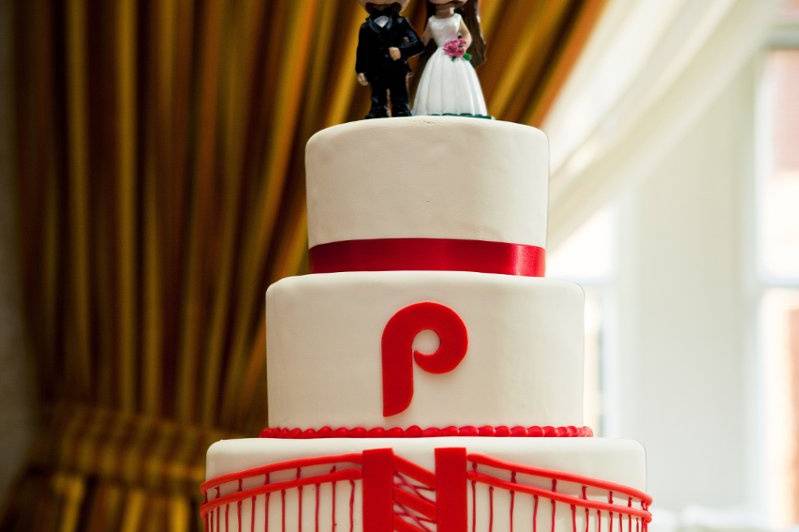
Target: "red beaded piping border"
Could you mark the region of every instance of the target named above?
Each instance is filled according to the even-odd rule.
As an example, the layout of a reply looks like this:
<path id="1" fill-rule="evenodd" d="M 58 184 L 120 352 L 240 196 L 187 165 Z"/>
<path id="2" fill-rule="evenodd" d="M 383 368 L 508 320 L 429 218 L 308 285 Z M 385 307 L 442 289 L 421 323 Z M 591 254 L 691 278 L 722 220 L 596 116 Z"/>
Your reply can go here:
<path id="1" fill-rule="evenodd" d="M 527 427 L 519 426 L 464 426 L 430 427 L 424 428 L 414 425 L 407 427 L 395 427 L 389 428 L 377 427 L 368 429 L 364 427 L 339 427 L 335 428 L 327 426 L 318 429 L 310 428 L 305 429 L 280 427 L 268 427 L 261 430 L 260 437 L 269 438 L 293 439 L 332 438 L 407 438 L 430 437 L 476 436 L 481 437 L 590 437 L 594 435 L 590 427 L 562 426 L 531 426 Z"/>

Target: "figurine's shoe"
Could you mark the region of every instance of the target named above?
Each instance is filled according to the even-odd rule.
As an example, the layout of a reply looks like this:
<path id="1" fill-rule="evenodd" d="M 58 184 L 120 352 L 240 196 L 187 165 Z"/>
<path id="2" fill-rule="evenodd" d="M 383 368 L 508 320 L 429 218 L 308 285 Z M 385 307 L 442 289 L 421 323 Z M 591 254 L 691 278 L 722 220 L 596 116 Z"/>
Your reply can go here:
<path id="1" fill-rule="evenodd" d="M 385 107 L 372 107 L 365 117 L 365 119 L 382 118 L 388 117 L 388 113 Z"/>
<path id="2" fill-rule="evenodd" d="M 396 108 L 396 109 L 392 108 L 392 117 L 400 117 L 411 116 L 412 113 L 407 105 L 404 105 L 406 106 Z"/>

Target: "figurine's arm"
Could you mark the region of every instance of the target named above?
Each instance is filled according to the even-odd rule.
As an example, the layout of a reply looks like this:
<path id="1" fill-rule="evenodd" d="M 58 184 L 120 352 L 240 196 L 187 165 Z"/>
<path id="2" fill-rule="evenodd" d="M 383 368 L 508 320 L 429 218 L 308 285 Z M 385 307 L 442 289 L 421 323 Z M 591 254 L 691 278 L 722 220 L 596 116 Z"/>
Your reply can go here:
<path id="1" fill-rule="evenodd" d="M 466 25 L 462 18 L 460 22 L 459 35 L 465 40 L 466 49 L 468 50 L 472 43 L 472 38 L 467 26 Z"/>
<path id="2" fill-rule="evenodd" d="M 405 19 L 404 24 L 406 27 L 406 34 L 401 45 L 399 47 L 402 59 L 407 59 L 416 55 L 424 51 L 425 47 L 417 34 Z"/>
<path id="3" fill-rule="evenodd" d="M 365 75 L 368 67 L 368 58 L 367 45 L 368 37 L 365 25 L 362 25 L 359 32 L 358 46 L 356 52 L 356 63 L 355 68 L 358 82 L 362 85 L 367 85 L 368 81 Z"/>
<path id="4" fill-rule="evenodd" d="M 429 23 L 427 23 L 421 37 L 421 40 L 424 46 L 428 46 L 427 45 L 432 37 L 432 31 L 431 31 Z"/>

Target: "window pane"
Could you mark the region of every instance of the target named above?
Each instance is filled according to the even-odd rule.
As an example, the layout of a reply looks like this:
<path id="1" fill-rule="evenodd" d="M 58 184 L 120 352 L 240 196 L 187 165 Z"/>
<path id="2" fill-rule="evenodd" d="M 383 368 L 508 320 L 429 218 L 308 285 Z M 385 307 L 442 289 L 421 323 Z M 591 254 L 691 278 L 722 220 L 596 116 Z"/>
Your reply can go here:
<path id="1" fill-rule="evenodd" d="M 569 237 L 566 241 L 547 257 L 547 276 L 556 279 L 567 279 L 582 285 L 585 291 L 585 352 L 583 408 L 585 424 L 593 429 L 600 436 L 604 431 L 603 384 L 603 367 L 606 351 L 610 298 L 614 274 L 615 220 L 613 207 L 606 207 L 591 218 Z"/>
<path id="2" fill-rule="evenodd" d="M 762 351 L 764 364 L 764 391 L 766 395 L 766 439 L 768 462 L 767 476 L 772 492 L 769 499 L 774 505 L 773 512 L 783 525 L 799 523 L 799 448 L 797 444 L 799 423 L 799 289 L 774 288 L 766 291 L 761 306 Z"/>
<path id="3" fill-rule="evenodd" d="M 769 277 L 799 279 L 799 198 L 799 50 L 777 50 L 769 53 L 764 81 L 766 98 L 765 127 L 764 173 L 761 183 L 760 221 L 761 263 L 764 274 Z"/>
<path id="4" fill-rule="evenodd" d="M 607 304 L 607 290 L 600 287 L 587 287 L 585 291 L 586 300 L 585 311 L 585 350 L 583 412 L 584 423 L 593 429 L 596 434 L 601 436 L 604 432 L 603 385 L 603 378 L 602 366 L 605 336 L 603 327 Z"/>
<path id="5" fill-rule="evenodd" d="M 613 210 L 605 207 L 585 223 L 564 242 L 547 256 L 547 276 L 555 278 L 572 279 L 578 282 L 587 282 L 606 279 L 611 276 L 613 268 L 613 259 L 614 243 L 613 234 L 614 221 Z"/>
<path id="6" fill-rule="evenodd" d="M 790 20 L 792 21 L 799 20 L 799 0 L 784 0 L 782 4 L 782 11 L 781 16 L 783 20 Z"/>

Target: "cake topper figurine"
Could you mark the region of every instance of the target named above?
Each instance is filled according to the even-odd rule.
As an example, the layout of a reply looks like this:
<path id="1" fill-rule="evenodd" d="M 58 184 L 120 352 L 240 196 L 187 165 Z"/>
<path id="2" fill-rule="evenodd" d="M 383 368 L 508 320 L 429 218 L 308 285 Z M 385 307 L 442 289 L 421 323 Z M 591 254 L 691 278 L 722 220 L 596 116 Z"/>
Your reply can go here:
<path id="1" fill-rule="evenodd" d="M 424 45 L 407 20 L 400 13 L 409 0 L 359 0 L 360 4 L 367 10 L 368 16 L 360 28 L 356 59 L 356 71 L 358 83 L 371 86 L 371 108 L 365 118 L 379 118 L 388 116 L 387 106 L 389 98 L 391 103 L 391 116 L 409 116 L 407 77 L 410 71 L 406 60 L 424 51 Z"/>
<path id="2" fill-rule="evenodd" d="M 460 115 L 489 117 L 479 81 L 474 68 L 484 62 L 485 44 L 480 27 L 478 0 L 427 0 L 427 24 L 422 36 L 422 41 L 427 47 L 419 65 L 422 73 L 415 95 L 413 114 L 422 115 Z"/>

